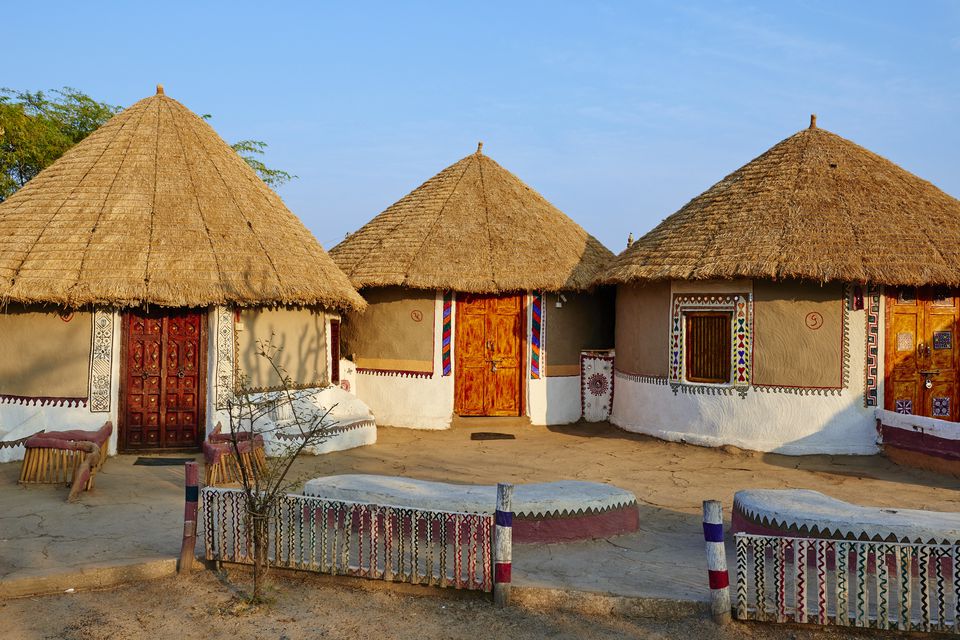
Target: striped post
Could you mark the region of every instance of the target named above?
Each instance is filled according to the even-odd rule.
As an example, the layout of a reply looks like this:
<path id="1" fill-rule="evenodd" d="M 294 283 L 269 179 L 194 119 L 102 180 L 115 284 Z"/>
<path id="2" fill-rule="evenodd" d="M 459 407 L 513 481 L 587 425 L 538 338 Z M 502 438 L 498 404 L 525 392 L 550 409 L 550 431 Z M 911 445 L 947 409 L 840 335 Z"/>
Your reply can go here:
<path id="1" fill-rule="evenodd" d="M 512 523 L 513 515 L 512 506 L 513 484 L 498 483 L 497 490 L 493 555 L 494 571 L 494 579 L 493 592 L 495 605 L 502 608 L 509 603 L 511 587 L 512 549 Z"/>
<path id="2" fill-rule="evenodd" d="M 709 584 L 711 592 L 711 606 L 713 619 L 718 624 L 725 624 L 731 621 L 731 603 L 729 589 L 729 579 L 724 542 L 722 505 L 720 501 L 711 500 L 703 502 L 703 527 L 706 549 Z"/>
<path id="3" fill-rule="evenodd" d="M 185 465 L 185 501 L 183 537 L 178 568 L 178 572 L 187 573 L 191 571 L 194 559 L 197 527 L 197 506 L 199 494 L 198 479 L 198 464 L 194 461 L 187 461 Z"/>

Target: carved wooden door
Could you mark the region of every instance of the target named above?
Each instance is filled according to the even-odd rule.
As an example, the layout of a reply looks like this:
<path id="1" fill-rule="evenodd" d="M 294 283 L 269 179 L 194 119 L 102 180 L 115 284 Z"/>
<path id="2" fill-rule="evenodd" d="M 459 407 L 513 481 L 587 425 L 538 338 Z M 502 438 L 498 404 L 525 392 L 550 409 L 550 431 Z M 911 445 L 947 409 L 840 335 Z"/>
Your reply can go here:
<path id="1" fill-rule="evenodd" d="M 522 409 L 523 354 L 522 350 L 523 310 L 522 295 L 500 296 L 463 294 L 457 299 L 456 333 L 455 412 L 463 416 L 519 416 Z"/>
<path id="2" fill-rule="evenodd" d="M 191 310 L 160 310 L 147 313 L 139 311 L 128 312 L 124 317 L 125 354 L 123 364 L 123 396 L 120 435 L 121 449 L 135 451 L 173 449 L 197 449 L 203 440 L 205 385 L 206 312 Z"/>
<path id="3" fill-rule="evenodd" d="M 960 421 L 960 347 L 957 343 L 957 332 L 960 327 L 960 292 L 943 287 L 912 288 L 904 287 L 892 290 L 886 299 L 887 304 L 885 353 L 886 361 L 885 408 L 902 413 L 927 416 L 952 421 Z"/>

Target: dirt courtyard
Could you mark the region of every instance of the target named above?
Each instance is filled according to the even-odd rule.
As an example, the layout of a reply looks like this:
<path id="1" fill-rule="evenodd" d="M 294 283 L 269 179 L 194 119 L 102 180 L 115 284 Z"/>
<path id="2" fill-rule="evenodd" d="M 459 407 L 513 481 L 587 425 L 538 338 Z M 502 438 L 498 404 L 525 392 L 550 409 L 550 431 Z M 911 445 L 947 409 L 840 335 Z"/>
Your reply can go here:
<path id="1" fill-rule="evenodd" d="M 722 500 L 728 517 L 735 491 L 750 488 L 801 488 L 818 490 L 835 498 L 865 505 L 949 511 L 960 511 L 960 481 L 927 472 L 900 467 L 879 456 L 789 456 L 751 452 L 728 447 L 716 449 L 669 442 L 626 432 L 603 422 L 547 427 L 518 424 L 514 420 L 476 419 L 476 427 L 458 426 L 448 430 L 430 431 L 380 427 L 376 445 L 316 457 L 304 456 L 293 469 L 301 479 L 330 474 L 361 473 L 395 475 L 457 483 L 542 482 L 565 479 L 605 482 L 633 491 L 642 506 L 699 515 L 705 498 Z M 504 433 L 516 437 L 508 440 L 470 440 L 476 431 Z M 470 425 L 472 419 L 460 419 L 461 424 Z"/>
<path id="2" fill-rule="evenodd" d="M 833 497 L 865 505 L 960 512 L 960 481 L 896 466 L 882 457 L 818 456 L 793 457 L 697 447 L 630 434 L 605 424 L 581 424 L 548 428 L 501 421 L 482 421 L 440 432 L 381 427 L 376 445 L 297 460 L 293 473 L 300 481 L 323 475 L 349 473 L 384 474 L 459 483 L 534 482 L 571 479 L 605 482 L 633 491 L 639 503 L 640 530 L 634 534 L 580 543 L 514 546 L 514 582 L 520 586 L 578 590 L 637 597 L 653 597 L 702 602 L 708 598 L 700 507 L 704 499 L 722 500 L 728 525 L 734 492 L 748 488 L 812 488 Z M 97 478 L 96 489 L 73 504 L 65 504 L 66 489 L 49 485 L 17 486 L 18 463 L 0 464 L 0 587 L 12 581 L 73 572 L 112 562 L 134 563 L 177 557 L 182 532 L 183 467 L 134 465 L 137 456 L 110 458 Z M 477 430 L 514 435 L 514 440 L 470 440 Z"/>
<path id="3" fill-rule="evenodd" d="M 500 611 L 478 593 L 460 597 L 440 597 L 432 590 L 413 595 L 360 580 L 350 584 L 307 577 L 276 577 L 272 591 L 274 603 L 254 612 L 244 611 L 232 597 L 230 586 L 218 580 L 212 572 L 200 572 L 184 578 L 167 578 L 109 590 L 0 601 L 1 636 L 6 640 L 123 640 L 129 638 L 172 640 L 197 637 L 206 640 L 294 640 L 322 638 L 359 640 L 493 638 L 540 638 L 597 640 L 623 638 L 731 640 L 737 638 L 783 640 L 812 640 L 820 638 L 866 638 L 867 634 L 795 627 L 733 623 L 721 628 L 704 618 L 652 619 L 525 609 L 513 606 Z"/>

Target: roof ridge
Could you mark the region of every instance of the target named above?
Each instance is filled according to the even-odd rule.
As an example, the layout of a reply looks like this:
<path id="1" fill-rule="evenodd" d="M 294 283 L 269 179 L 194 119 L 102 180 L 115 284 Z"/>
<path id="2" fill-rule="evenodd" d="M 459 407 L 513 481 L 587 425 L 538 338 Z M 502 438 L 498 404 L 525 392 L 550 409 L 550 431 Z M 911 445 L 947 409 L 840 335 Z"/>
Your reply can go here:
<path id="1" fill-rule="evenodd" d="M 108 201 L 119 176 L 124 163 L 127 159 L 127 155 L 141 124 L 146 116 L 147 110 L 143 109 L 131 134 L 119 166 L 116 173 L 115 173 L 99 207 L 93 227 L 88 234 L 86 245 L 81 255 L 81 259 L 77 271 L 77 280 L 67 288 L 67 292 L 71 291 L 80 284 L 90 247 L 93 242 L 95 230 L 99 227 L 100 220 L 107 202 Z M 113 142 L 117 142 L 115 137 Z"/>
<path id="2" fill-rule="evenodd" d="M 144 292 L 145 296 L 149 288 L 150 259 L 152 255 L 154 227 L 154 219 L 156 211 L 156 204 L 158 187 L 159 165 L 160 129 L 161 118 L 160 107 L 161 101 L 157 101 L 157 129 L 155 137 L 154 162 L 153 189 L 150 211 L 151 210 L 149 231 L 143 277 Z"/>
<path id="3" fill-rule="evenodd" d="M 481 192 L 486 220 L 486 228 L 488 239 L 488 259 L 490 271 L 491 282 L 497 287 L 497 280 L 493 264 L 493 240 L 491 231 L 489 206 L 486 191 L 486 186 L 484 180 L 482 163 L 479 159 L 479 149 L 477 157 L 479 175 L 481 186 Z"/>
<path id="4" fill-rule="evenodd" d="M 447 195 L 438 211 L 437 215 L 425 234 L 417 251 L 413 253 L 410 260 L 404 269 L 404 281 L 406 281 L 411 267 L 414 261 L 421 252 L 428 239 L 431 237 L 431 233 L 438 223 L 443 214 L 443 212 L 469 168 L 469 163 L 466 163 L 463 170 L 458 177 L 450 191 Z M 359 262 L 359 260 L 354 263 L 354 268 Z M 372 246 L 368 251 L 372 251 Z"/>
<path id="5" fill-rule="evenodd" d="M 180 145 L 181 151 L 186 162 L 187 174 L 191 185 L 193 189 L 193 198 L 196 202 L 197 206 L 197 211 L 204 228 L 214 262 L 216 266 L 221 291 L 226 285 L 221 265 L 215 247 L 214 241 L 211 235 L 210 228 L 203 211 L 197 190 L 197 186 L 194 180 L 194 172 L 184 145 L 180 129 L 175 118 L 171 118 L 171 124 L 177 135 L 177 139 Z"/>
<path id="6" fill-rule="evenodd" d="M 262 240 L 259 235 L 253 232 L 252 223 L 236 199 L 235 190 L 231 188 L 213 158 L 202 137 L 199 132 L 194 127 L 193 136 L 198 142 L 204 154 L 223 184 L 239 214 L 247 224 L 247 230 L 253 236 L 267 260 L 277 281 L 278 287 L 278 293 L 285 289 L 283 281 L 280 275 L 273 257 L 264 245 Z"/>

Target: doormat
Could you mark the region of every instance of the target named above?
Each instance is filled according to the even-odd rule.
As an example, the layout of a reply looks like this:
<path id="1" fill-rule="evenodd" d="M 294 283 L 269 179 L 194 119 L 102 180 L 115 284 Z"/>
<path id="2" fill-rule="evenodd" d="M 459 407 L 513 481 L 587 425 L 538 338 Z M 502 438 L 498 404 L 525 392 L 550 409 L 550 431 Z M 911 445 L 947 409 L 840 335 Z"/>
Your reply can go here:
<path id="1" fill-rule="evenodd" d="M 132 464 L 143 466 L 181 466 L 187 462 L 195 461 L 195 458 L 170 458 L 138 457 L 136 461 Z"/>
<path id="2" fill-rule="evenodd" d="M 470 437 L 471 440 L 500 440 L 515 439 L 514 435 L 510 434 L 491 432 L 473 432 Z"/>

